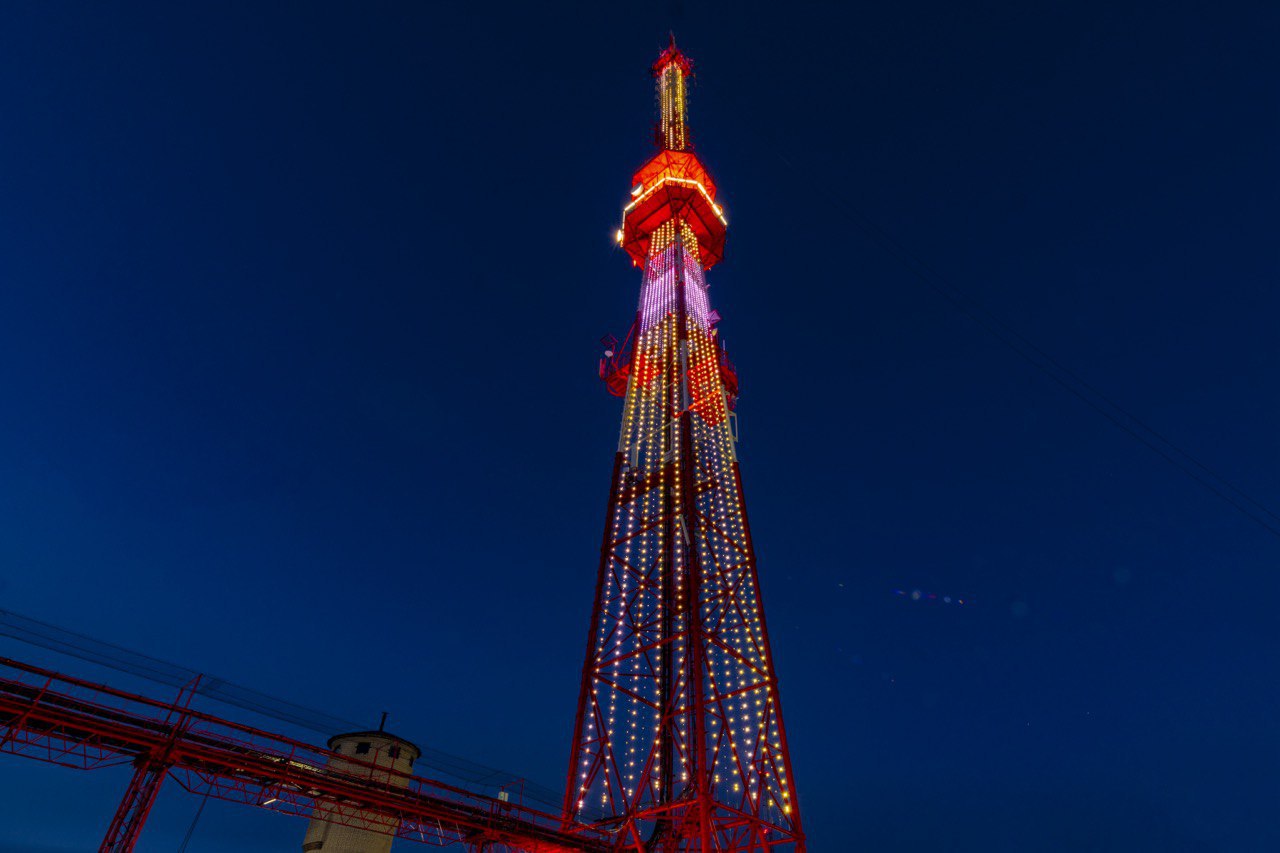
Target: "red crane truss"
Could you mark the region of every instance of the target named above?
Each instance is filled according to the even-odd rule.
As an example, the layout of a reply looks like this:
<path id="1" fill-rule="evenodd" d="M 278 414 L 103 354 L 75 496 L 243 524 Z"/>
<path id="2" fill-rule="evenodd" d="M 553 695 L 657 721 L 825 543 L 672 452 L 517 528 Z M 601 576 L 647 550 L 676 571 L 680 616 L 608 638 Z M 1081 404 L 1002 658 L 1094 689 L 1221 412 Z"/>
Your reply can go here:
<path id="1" fill-rule="evenodd" d="M 714 201 L 715 185 L 689 146 L 685 114 L 685 81 L 692 64 L 672 43 L 654 67 L 661 114 L 657 135 L 663 150 L 639 171 L 617 240 L 644 270 L 637 315 L 625 356 L 611 346 L 599 371 L 613 394 L 626 388 L 622 427 L 615 458 L 573 736 L 564 803 L 567 827 L 583 822 L 594 809 L 607 815 L 594 825 L 618 828 L 618 849 L 641 851 L 804 851 L 805 845 L 737 457 L 733 405 L 738 379 L 716 335 L 719 316 L 710 306 L 704 271 L 723 256 L 724 213 Z"/>
<path id="2" fill-rule="evenodd" d="M 194 682 L 172 702 L 164 702 L 67 676 L 0 656 L 0 751 L 83 770 L 132 764 L 135 774 L 99 848 L 100 852 L 132 851 L 162 783 L 169 778 L 190 792 L 308 818 L 321 816 L 328 821 L 436 846 L 462 845 L 473 849 L 524 851 L 531 853 L 602 853 L 612 848 L 606 832 L 582 825 L 563 827 L 560 817 L 378 765 L 376 753 L 362 760 L 220 718 L 191 708 Z"/>

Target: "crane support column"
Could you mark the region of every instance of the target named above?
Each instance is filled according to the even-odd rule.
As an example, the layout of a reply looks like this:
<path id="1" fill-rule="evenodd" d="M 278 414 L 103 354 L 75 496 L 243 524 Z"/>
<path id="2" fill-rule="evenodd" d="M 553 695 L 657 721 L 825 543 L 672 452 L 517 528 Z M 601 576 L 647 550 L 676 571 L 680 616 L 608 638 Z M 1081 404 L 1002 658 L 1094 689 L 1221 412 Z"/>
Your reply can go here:
<path id="1" fill-rule="evenodd" d="M 130 853 L 132 852 L 170 766 L 145 757 L 139 759 L 129 786 L 115 814 L 104 839 L 99 848 L 99 853 Z"/>

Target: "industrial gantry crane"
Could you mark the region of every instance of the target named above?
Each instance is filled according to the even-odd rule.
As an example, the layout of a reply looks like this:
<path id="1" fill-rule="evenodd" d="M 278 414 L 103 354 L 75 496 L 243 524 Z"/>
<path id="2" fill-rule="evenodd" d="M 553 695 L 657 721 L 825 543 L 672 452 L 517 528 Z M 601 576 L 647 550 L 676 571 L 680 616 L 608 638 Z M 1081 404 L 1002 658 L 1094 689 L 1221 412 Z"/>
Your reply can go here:
<path id="1" fill-rule="evenodd" d="M 97 684 L 5 657 L 0 657 L 0 751 L 82 770 L 131 765 L 135 771 L 98 851 L 102 853 L 132 852 L 163 782 L 169 779 L 192 793 L 338 824 L 438 846 L 457 845 L 477 851 L 527 851 L 531 853 L 602 853 L 612 848 L 607 832 L 583 824 L 563 828 L 559 816 L 389 768 L 376 753 L 361 757 L 346 755 L 218 717 L 191 707 L 200 687 L 198 675 L 167 702 Z"/>

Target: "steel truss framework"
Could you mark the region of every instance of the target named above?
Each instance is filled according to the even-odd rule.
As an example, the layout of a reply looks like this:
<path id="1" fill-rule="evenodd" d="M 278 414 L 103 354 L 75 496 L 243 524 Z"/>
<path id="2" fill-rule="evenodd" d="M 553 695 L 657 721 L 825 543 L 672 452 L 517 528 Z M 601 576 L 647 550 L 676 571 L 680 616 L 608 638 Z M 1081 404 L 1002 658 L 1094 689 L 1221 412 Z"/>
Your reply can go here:
<path id="1" fill-rule="evenodd" d="M 594 825 L 616 829 L 618 849 L 641 851 L 804 851 L 804 842 L 735 447 L 735 428 L 705 278 L 707 252 L 705 229 L 689 222 L 695 211 L 670 204 L 661 223 L 650 228 L 654 212 L 634 203 L 627 208 L 619 242 L 646 248 L 643 283 L 629 358 L 611 372 L 627 381 L 622 427 L 614 463 L 565 796 L 566 825 L 587 824 L 590 810 L 608 815 Z M 669 104 L 684 105 L 683 84 L 690 63 L 673 45 L 654 68 L 664 112 L 662 128 L 679 126 L 680 136 L 666 146 L 684 145 L 684 116 L 668 117 Z M 646 200 L 670 174 L 645 167 L 632 195 Z M 705 186 L 706 203 L 720 216 Z"/>
<path id="2" fill-rule="evenodd" d="M 190 708 L 195 683 L 167 703 L 80 680 L 7 658 L 0 658 L 0 751 L 78 769 L 133 765 L 134 775 L 99 849 L 101 853 L 132 850 L 162 783 L 169 778 L 188 791 L 220 799 L 369 830 L 440 847 L 455 845 L 473 850 L 548 853 L 603 853 L 612 847 L 606 832 L 582 826 L 564 830 L 559 817 L 381 766 L 375 751 L 368 762 L 239 724 Z"/>

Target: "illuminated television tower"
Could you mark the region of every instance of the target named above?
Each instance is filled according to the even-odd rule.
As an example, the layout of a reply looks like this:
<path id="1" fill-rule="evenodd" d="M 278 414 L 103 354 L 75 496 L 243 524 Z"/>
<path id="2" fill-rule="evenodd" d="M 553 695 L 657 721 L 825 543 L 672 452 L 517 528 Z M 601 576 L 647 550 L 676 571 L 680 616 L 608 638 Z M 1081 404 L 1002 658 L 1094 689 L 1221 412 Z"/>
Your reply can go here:
<path id="1" fill-rule="evenodd" d="M 654 64 L 660 114 L 655 136 L 661 150 L 636 173 L 617 242 L 644 271 L 635 323 L 622 346 L 610 338 L 599 371 L 611 393 L 625 397 L 574 730 L 564 807 L 567 822 L 589 823 L 616 830 L 617 849 L 640 851 L 803 851 L 805 846 L 735 449 L 737 378 L 717 335 L 704 272 L 723 258 L 726 224 L 713 181 L 692 150 L 686 119 L 686 84 L 693 65 L 672 41 Z"/>

